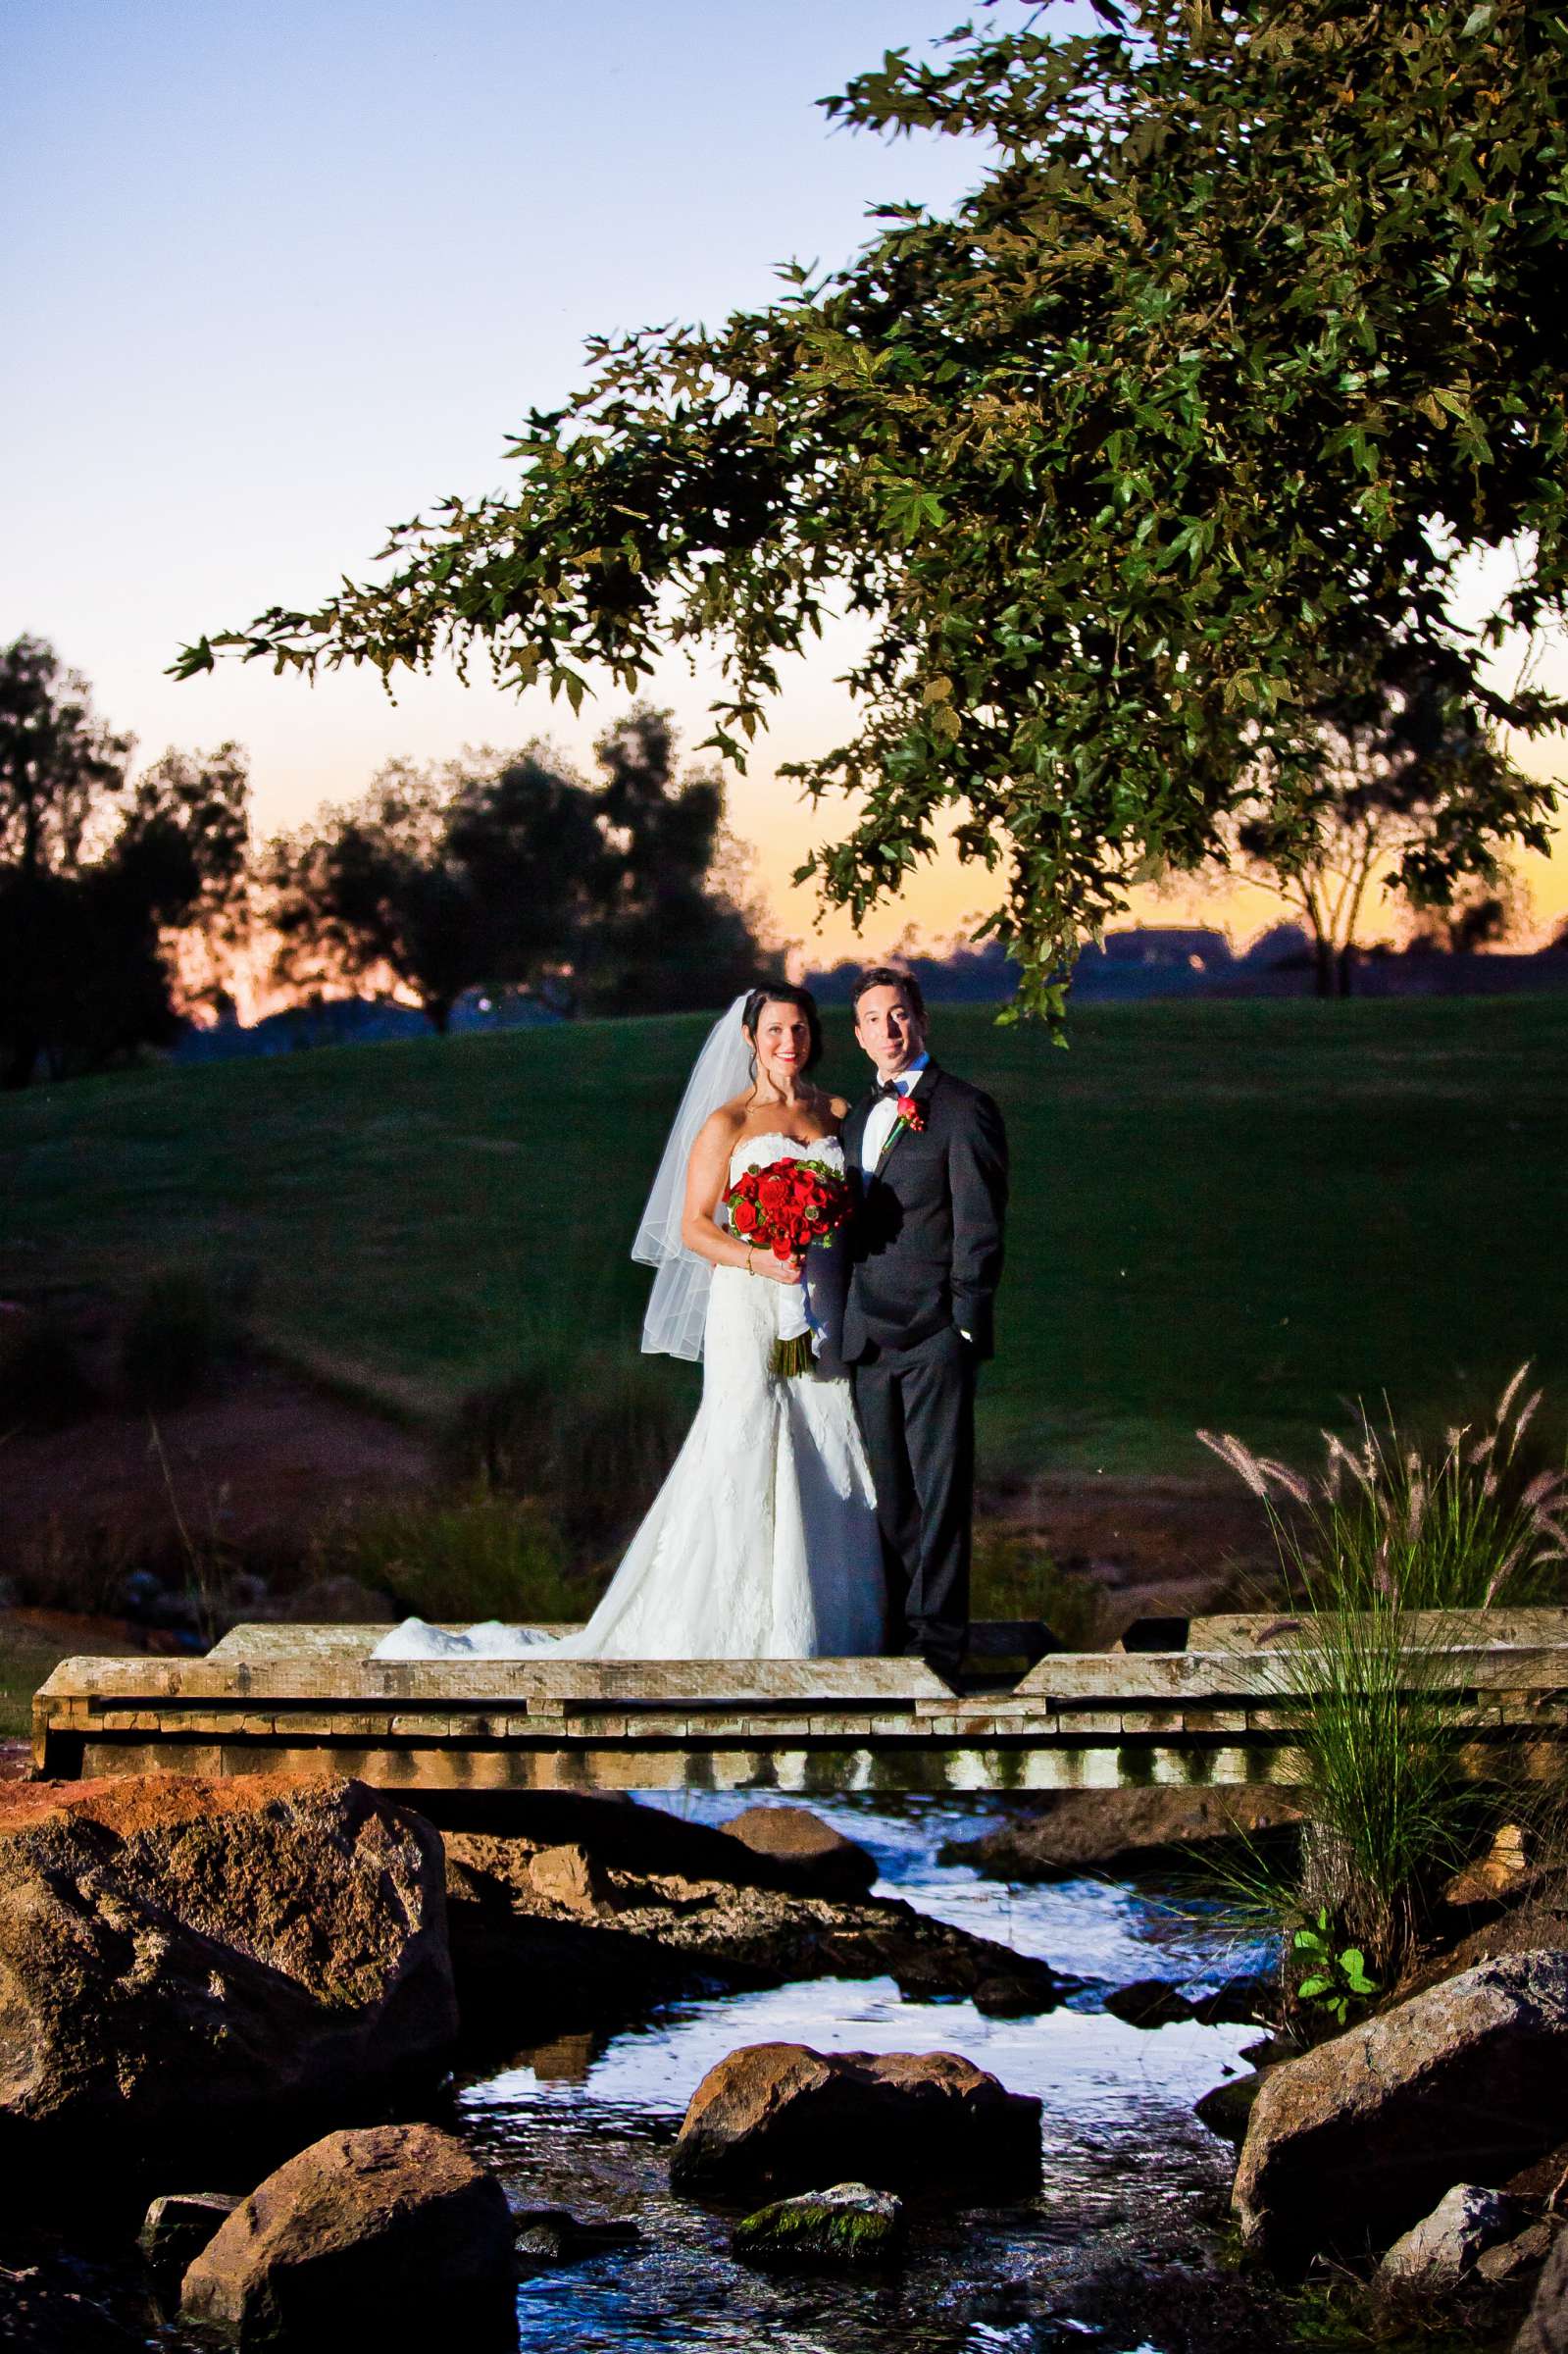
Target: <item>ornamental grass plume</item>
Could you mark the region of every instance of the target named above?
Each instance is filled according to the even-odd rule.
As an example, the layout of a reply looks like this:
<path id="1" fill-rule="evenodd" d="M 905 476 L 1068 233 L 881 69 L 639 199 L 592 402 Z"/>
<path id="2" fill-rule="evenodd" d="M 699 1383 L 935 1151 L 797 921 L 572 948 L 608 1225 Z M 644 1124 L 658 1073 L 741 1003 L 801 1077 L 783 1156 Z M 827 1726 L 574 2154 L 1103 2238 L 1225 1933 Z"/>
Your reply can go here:
<path id="1" fill-rule="evenodd" d="M 1568 1551 L 1568 1478 L 1561 1469 L 1529 1473 L 1520 1445 L 1542 1403 L 1540 1390 L 1525 1394 L 1528 1364 L 1509 1383 L 1487 1429 L 1452 1427 L 1435 1452 L 1403 1443 L 1391 1415 L 1379 1430 L 1364 1413 L 1353 1443 L 1326 1432 L 1326 1466 L 1314 1479 L 1251 1451 L 1231 1434 L 1197 1434 L 1266 1504 L 1291 1601 L 1303 1616 L 1280 1650 L 1294 1698 L 1293 1726 L 1309 1821 L 1298 1881 L 1290 1889 L 1269 1886 L 1268 1902 L 1287 1930 L 1326 1913 L 1338 1931 L 1364 1950 L 1384 1983 L 1399 1972 L 1418 1947 L 1427 1902 L 1487 1819 L 1488 1799 L 1461 1775 L 1454 1737 L 1463 1704 L 1445 1662 L 1458 1630 L 1443 1628 L 1442 1615 L 1500 1604 L 1542 1602 L 1558 1591 Z"/>

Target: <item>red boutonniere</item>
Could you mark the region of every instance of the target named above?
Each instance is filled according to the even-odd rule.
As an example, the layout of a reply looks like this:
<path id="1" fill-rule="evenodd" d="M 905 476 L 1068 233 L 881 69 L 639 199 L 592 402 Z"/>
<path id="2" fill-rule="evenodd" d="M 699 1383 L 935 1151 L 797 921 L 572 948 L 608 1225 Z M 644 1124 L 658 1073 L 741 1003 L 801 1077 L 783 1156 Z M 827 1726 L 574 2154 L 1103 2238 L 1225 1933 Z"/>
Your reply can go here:
<path id="1" fill-rule="evenodd" d="M 917 1099 L 911 1095 L 900 1095 L 896 1100 L 896 1122 L 914 1134 L 921 1134 L 926 1124 L 925 1111 Z"/>

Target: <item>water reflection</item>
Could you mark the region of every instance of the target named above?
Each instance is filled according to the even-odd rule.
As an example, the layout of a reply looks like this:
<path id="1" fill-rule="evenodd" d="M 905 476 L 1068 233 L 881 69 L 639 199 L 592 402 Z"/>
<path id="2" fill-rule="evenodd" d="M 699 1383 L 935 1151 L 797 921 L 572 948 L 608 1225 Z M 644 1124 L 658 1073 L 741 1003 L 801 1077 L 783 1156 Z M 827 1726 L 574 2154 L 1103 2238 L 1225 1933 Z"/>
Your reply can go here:
<path id="1" fill-rule="evenodd" d="M 611 2037 L 560 2036 L 460 2093 L 462 2128 L 478 2153 L 502 2171 L 523 2205 L 565 2204 L 583 2217 L 635 2220 L 642 2239 L 570 2271 L 536 2275 L 519 2292 L 522 2346 L 636 2353 L 679 2346 L 752 2349 L 764 2340 L 780 2354 L 952 2354 L 1014 2346 L 1026 2354 L 1090 2344 L 1105 2354 L 1167 2354 L 1154 2340 L 1114 2342 L 1062 2307 L 1062 2283 L 1090 2245 L 1120 2249 L 1219 2216 L 1231 2156 L 1191 2116 L 1191 2103 L 1233 2070 L 1255 2028 L 1184 2023 L 1143 2031 L 1104 2015 L 1088 1995 L 1035 2021 L 986 2019 L 966 2001 L 905 2002 L 890 1979 L 819 1981 L 669 2006 L 645 2025 Z M 965 2210 L 951 2193 L 918 2210 L 909 2263 L 891 2279 L 772 2278 L 735 2266 L 728 2256 L 729 2218 L 669 2196 L 666 2154 L 689 2096 L 706 2070 L 740 2044 L 798 2040 L 826 2050 L 956 2050 L 1044 2103 L 1042 2189 L 1016 2207 Z M 839 1798 L 815 1809 L 878 1856 L 882 1892 L 1084 1977 L 1120 1983 L 1140 1977 L 1212 1982 L 1243 1963 L 1213 1919 L 1119 1884 L 1084 1881 L 1011 1890 L 935 1859 L 943 1839 L 974 1836 L 998 1811 L 940 1799 L 868 1802 Z M 668 1804 L 698 1820 L 721 1821 L 737 1810 L 734 1799 L 689 1794 Z"/>

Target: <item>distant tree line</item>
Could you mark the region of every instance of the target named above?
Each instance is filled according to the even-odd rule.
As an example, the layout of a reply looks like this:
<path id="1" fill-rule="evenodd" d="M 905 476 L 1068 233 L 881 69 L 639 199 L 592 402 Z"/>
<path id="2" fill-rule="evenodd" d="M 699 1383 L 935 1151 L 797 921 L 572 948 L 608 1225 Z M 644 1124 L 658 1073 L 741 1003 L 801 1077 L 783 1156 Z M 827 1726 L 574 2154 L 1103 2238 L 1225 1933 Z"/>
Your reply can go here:
<path id="1" fill-rule="evenodd" d="M 238 917 L 246 883 L 248 776 L 244 754 L 231 742 L 207 755 L 170 752 L 130 782 L 130 742 L 94 716 L 86 684 L 40 640 L 24 637 L 0 653 L 0 1087 L 20 1088 L 40 1069 L 57 1078 L 101 1068 L 148 1045 L 168 1044 L 178 1034 L 170 941 L 186 929 L 220 937 Z"/>
<path id="2" fill-rule="evenodd" d="M 443 1033 L 457 999 L 477 985 L 522 988 L 570 1012 L 704 1008 L 748 982 L 765 956 L 761 913 L 743 896 L 736 855 L 725 838 L 723 782 L 709 773 L 680 777 L 669 715 L 638 705 L 596 742 L 597 782 L 582 781 L 539 744 L 512 754 L 480 753 L 433 768 L 389 763 L 359 802 L 325 812 L 311 828 L 272 843 L 259 863 L 270 925 L 278 942 L 274 971 L 298 996 L 344 979 L 373 986 L 390 976 Z"/>
<path id="3" fill-rule="evenodd" d="M 190 1012 L 223 1001 L 237 958 L 267 958 L 274 983 L 296 1001 L 346 993 L 400 997 L 444 1033 L 458 999 L 475 988 L 525 991 L 563 1013 L 698 1009 L 723 1002 L 777 955 L 726 827 L 722 779 L 681 769 L 669 716 L 639 703 L 600 736 L 587 779 L 540 742 L 424 767 L 392 761 L 357 801 L 325 809 L 300 831 L 252 845 L 246 754 L 230 742 L 206 754 L 172 750 L 132 778 L 130 742 L 94 715 L 88 687 L 40 639 L 23 638 L 0 652 L 0 1087 L 99 1069 L 175 1041 Z M 1347 993 L 1362 924 L 1391 889 L 1410 910 L 1415 943 L 1449 950 L 1494 944 L 1518 925 L 1522 896 L 1495 845 L 1535 826 L 1541 794 L 1435 662 L 1386 640 L 1319 702 L 1312 790 L 1284 828 L 1261 754 L 1219 863 L 1271 885 L 1308 926 L 1321 993 Z"/>
<path id="4" fill-rule="evenodd" d="M 710 773 L 680 774 L 669 716 L 637 705 L 596 743 L 596 778 L 584 781 L 541 744 L 423 768 L 392 762 L 358 802 L 329 809 L 297 834 L 252 844 L 247 756 L 231 742 L 205 755 L 173 750 L 132 777 L 132 744 L 94 714 L 88 685 L 36 637 L 0 650 L 0 1088 L 99 1070 L 175 1041 L 192 1011 L 224 1001 L 240 954 L 267 956 L 275 983 L 298 998 L 360 991 L 412 998 L 442 1033 L 459 997 L 481 985 L 533 992 L 562 1012 L 704 1007 L 749 982 L 770 951 L 737 849 L 725 832 L 723 781 Z"/>

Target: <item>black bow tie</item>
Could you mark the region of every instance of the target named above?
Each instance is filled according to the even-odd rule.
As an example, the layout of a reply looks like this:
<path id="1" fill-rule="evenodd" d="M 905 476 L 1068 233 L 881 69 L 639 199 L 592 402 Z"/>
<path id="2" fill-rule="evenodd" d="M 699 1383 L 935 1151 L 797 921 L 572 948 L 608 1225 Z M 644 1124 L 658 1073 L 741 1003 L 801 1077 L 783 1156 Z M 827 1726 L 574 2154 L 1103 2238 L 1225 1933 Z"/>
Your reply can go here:
<path id="1" fill-rule="evenodd" d="M 880 1098 L 899 1098 L 910 1092 L 914 1083 L 912 1079 L 907 1082 L 901 1080 L 889 1079 L 880 1083 L 877 1091 Z"/>

